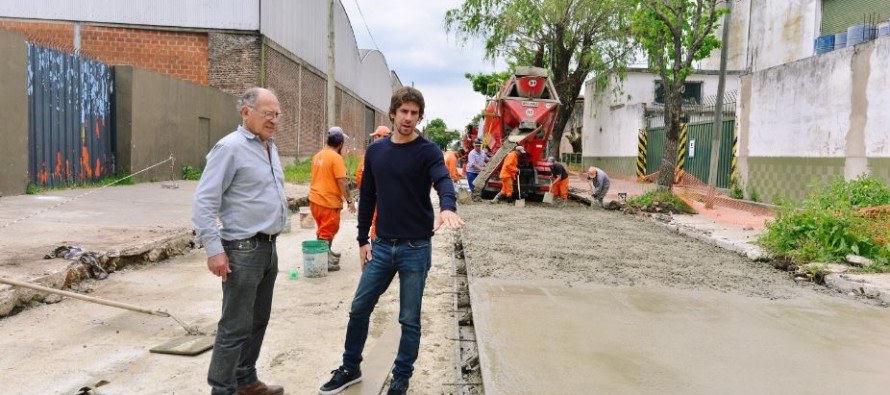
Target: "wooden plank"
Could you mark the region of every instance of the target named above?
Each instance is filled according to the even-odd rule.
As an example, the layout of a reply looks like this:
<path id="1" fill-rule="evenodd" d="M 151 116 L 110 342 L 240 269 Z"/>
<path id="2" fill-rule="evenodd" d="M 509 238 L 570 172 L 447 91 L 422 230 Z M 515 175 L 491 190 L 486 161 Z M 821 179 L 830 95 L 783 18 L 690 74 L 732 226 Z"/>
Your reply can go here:
<path id="1" fill-rule="evenodd" d="M 362 363 L 362 371 L 363 381 L 346 389 L 343 393 L 345 395 L 379 395 L 391 371 L 397 352 L 400 340 L 401 332 L 401 326 L 397 321 L 388 324 L 383 333 L 378 340 L 374 348 L 364 359 Z"/>

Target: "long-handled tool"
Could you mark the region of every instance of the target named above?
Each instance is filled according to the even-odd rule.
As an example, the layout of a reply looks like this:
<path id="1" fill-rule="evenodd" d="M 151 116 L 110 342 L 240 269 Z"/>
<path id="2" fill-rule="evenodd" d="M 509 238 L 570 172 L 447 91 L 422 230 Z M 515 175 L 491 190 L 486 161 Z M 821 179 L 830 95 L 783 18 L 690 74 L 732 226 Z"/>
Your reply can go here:
<path id="1" fill-rule="evenodd" d="M 525 205 L 525 200 L 521 194 L 521 190 L 519 174 L 517 173 L 516 183 L 517 187 L 517 199 L 515 199 L 515 206 L 518 207 L 524 207 Z"/>
<path id="2" fill-rule="evenodd" d="M 187 331 L 187 337 L 173 340 L 151 349 L 150 352 L 185 355 L 196 355 L 212 347 L 214 337 L 213 333 L 206 333 L 212 331 L 214 327 L 209 327 L 202 330 L 194 326 L 189 326 L 168 312 L 158 309 L 153 310 L 121 302 L 112 301 L 47 287 L 31 283 L 0 277 L 0 283 L 21 287 L 89 302 L 155 316 L 172 318 Z"/>

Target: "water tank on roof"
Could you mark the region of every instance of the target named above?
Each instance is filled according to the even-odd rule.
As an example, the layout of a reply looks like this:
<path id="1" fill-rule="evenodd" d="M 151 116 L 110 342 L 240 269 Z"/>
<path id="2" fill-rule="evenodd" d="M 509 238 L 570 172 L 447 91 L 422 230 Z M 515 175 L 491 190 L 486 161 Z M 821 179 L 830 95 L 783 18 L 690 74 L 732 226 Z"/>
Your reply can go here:
<path id="1" fill-rule="evenodd" d="M 831 51 L 834 49 L 835 41 L 835 35 L 828 35 L 819 37 L 815 41 L 815 54 L 823 54 Z"/>
<path id="2" fill-rule="evenodd" d="M 870 24 L 858 24 L 850 26 L 847 30 L 847 46 L 852 46 L 869 41 L 874 39 L 874 35 L 875 31 L 874 26 Z"/>
<path id="3" fill-rule="evenodd" d="M 843 48 L 847 46 L 847 32 L 843 32 L 835 34 L 834 44 L 834 48 L 835 50 Z"/>
<path id="4" fill-rule="evenodd" d="M 880 37 L 886 36 L 890 36 L 890 21 L 886 21 L 879 23 L 877 26 L 877 35 Z"/>

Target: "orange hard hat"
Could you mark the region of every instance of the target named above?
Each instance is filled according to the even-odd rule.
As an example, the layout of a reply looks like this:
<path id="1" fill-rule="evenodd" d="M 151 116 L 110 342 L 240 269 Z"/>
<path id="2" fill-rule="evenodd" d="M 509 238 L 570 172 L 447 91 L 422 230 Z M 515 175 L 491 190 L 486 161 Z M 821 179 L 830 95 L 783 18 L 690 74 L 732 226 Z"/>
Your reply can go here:
<path id="1" fill-rule="evenodd" d="M 376 128 L 374 132 L 370 134 L 370 137 L 386 137 L 390 135 L 391 131 L 388 127 L 381 125 Z"/>

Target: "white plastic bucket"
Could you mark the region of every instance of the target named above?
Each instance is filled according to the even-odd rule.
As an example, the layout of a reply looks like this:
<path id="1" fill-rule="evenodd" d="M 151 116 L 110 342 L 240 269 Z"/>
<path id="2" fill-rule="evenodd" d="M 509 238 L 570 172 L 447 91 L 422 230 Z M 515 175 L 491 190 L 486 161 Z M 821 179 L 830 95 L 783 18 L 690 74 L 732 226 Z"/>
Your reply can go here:
<path id="1" fill-rule="evenodd" d="M 307 240 L 302 242 L 303 264 L 303 274 L 305 278 L 311 278 L 326 277 L 328 272 L 328 252 L 329 248 L 326 241 L 320 240 Z"/>

